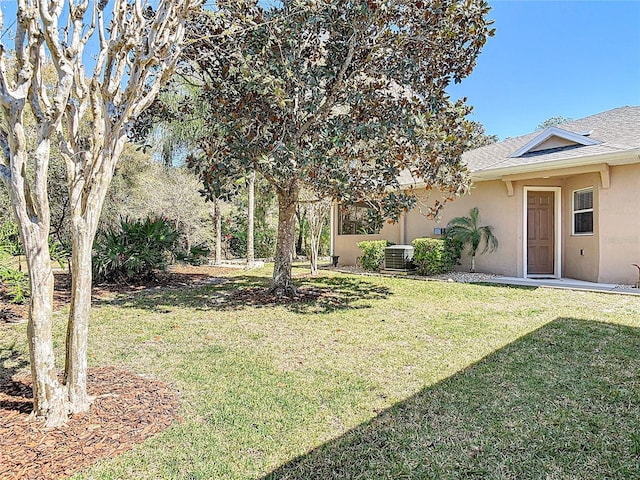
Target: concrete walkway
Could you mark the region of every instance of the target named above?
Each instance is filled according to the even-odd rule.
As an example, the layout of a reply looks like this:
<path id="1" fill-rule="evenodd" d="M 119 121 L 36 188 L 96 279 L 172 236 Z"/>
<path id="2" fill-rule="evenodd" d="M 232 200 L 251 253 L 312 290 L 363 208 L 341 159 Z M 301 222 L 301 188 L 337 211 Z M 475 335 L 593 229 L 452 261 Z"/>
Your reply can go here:
<path id="1" fill-rule="evenodd" d="M 622 286 L 614 284 L 596 283 L 565 278 L 557 279 L 542 279 L 509 277 L 495 277 L 490 280 L 491 283 L 537 287 L 575 290 L 601 292 L 620 294 L 635 295 L 640 296 L 640 289 L 627 286 Z"/>

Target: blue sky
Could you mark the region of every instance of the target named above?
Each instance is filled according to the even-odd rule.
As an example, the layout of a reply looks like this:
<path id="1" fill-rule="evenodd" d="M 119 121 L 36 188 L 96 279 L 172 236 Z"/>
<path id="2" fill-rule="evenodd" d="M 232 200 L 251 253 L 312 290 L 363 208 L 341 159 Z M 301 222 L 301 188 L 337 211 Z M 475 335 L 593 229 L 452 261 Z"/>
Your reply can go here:
<path id="1" fill-rule="evenodd" d="M 479 58 L 474 72 L 460 84 L 449 88 L 452 98 L 466 97 L 475 110 L 471 118 L 482 123 L 487 133 L 497 135 L 502 139 L 532 132 L 543 121 L 554 116 L 579 118 L 624 105 L 640 105 L 640 1 L 544 1 L 490 0 L 491 10 L 489 17 L 495 21 L 496 35 L 489 39 Z"/>

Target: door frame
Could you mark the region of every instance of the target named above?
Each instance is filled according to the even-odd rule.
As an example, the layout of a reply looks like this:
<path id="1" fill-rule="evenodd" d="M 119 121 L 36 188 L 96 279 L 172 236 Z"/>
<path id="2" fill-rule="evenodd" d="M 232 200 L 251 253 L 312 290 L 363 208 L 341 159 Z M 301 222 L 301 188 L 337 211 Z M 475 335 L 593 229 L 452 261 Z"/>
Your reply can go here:
<path id="1" fill-rule="evenodd" d="M 532 274 L 528 275 L 528 260 L 527 256 L 528 248 L 528 191 L 545 191 L 554 193 L 554 271 L 553 278 L 561 279 L 562 273 L 561 269 L 562 261 L 562 241 L 561 194 L 561 187 L 533 186 L 523 186 L 523 278 L 532 278 L 541 277 L 541 275 Z"/>

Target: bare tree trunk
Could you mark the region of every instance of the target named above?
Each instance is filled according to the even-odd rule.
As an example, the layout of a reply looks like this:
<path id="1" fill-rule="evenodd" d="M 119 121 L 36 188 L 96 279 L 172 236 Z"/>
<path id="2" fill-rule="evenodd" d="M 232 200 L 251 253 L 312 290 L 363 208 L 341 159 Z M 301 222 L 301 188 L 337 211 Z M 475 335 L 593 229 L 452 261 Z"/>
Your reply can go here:
<path id="1" fill-rule="evenodd" d="M 11 198 L 14 215 L 17 221 L 28 268 L 31 295 L 27 333 L 29 347 L 33 397 L 34 405 L 33 416 L 44 419 L 46 427 L 56 427 L 66 423 L 68 416 L 68 410 L 64 390 L 58 381 L 53 344 L 52 325 L 54 277 L 52 272 L 48 240 L 50 229 L 50 210 L 47 192 L 47 177 L 49 161 L 50 144 L 45 125 L 39 132 L 38 147 L 34 155 L 35 159 L 34 180 L 30 181 L 27 175 L 27 165 L 29 158 L 26 148 L 26 138 L 20 121 L 21 114 L 16 117 L 9 116 L 13 129 L 11 139 L 4 132 L 1 137 L 5 151 L 5 158 L 9 160 L 8 166 L 0 162 L 0 177 L 5 184 Z M 16 109 L 13 114 L 20 111 Z"/>
<path id="2" fill-rule="evenodd" d="M 292 181 L 286 189 L 278 188 L 277 193 L 279 210 L 278 225 L 278 231 L 274 270 L 270 290 L 279 295 L 293 296 L 297 293 L 297 289 L 293 283 L 292 278 L 292 270 L 293 254 L 295 247 L 295 232 L 296 218 L 295 213 L 299 192 L 299 188 L 296 182 Z"/>
<path id="3" fill-rule="evenodd" d="M 43 238 L 24 241 L 31 285 L 31 295 L 27 333 L 29 341 L 30 358 L 34 407 L 33 413 L 37 418 L 44 418 L 46 427 L 56 427 L 64 424 L 68 417 L 68 409 L 64 390 L 58 381 L 58 377 L 55 362 L 52 333 L 52 314 L 54 279 L 51 267 L 48 248 L 39 248 L 43 245 L 48 245 L 44 232 L 39 232 Z"/>
<path id="4" fill-rule="evenodd" d="M 18 1 L 15 41 L 15 74 L 9 74 L 4 59 L 7 48 L 0 44 L 0 145 L 0 178 L 8 185 L 26 253 L 32 292 L 28 330 L 33 381 L 35 416 L 44 417 L 48 427 L 64 424 L 69 411 L 83 411 L 89 407 L 86 392 L 86 361 L 88 322 L 91 300 L 91 248 L 105 195 L 113 174 L 113 170 L 125 142 L 129 122 L 150 105 L 175 68 L 185 27 L 185 21 L 191 10 L 199 6 L 200 0 L 160 1 L 151 18 L 143 14 L 144 2 L 117 1 L 111 10 L 112 22 L 104 23 L 104 8 L 96 3 L 49 0 L 45 2 Z M 50 218 L 47 184 L 51 139 L 58 132 L 61 150 L 65 158 L 73 219 L 72 305 L 69 318 L 67 354 L 65 375 L 67 391 L 58 382 L 55 367 L 52 334 L 53 277 L 48 246 Z M 36 122 L 39 138 L 35 150 L 29 152 L 24 129 L 24 107 L 28 103 Z M 95 37 L 99 48 L 92 77 L 87 75 L 82 61 L 85 46 Z M 43 77 L 43 69 L 50 60 L 58 76 L 52 83 Z M 84 121 L 92 126 L 87 140 L 82 127 Z M 35 176 L 30 186 L 27 164 Z M 3 19 L 0 11 L 0 27 Z"/>
<path id="5" fill-rule="evenodd" d="M 319 237 L 317 237 L 317 242 L 312 233 L 310 253 L 310 271 L 311 275 L 318 275 L 318 259 L 319 241 Z"/>
<path id="6" fill-rule="evenodd" d="M 299 203 L 296 207 L 296 217 L 298 225 L 298 233 L 296 241 L 295 253 L 300 255 L 303 251 L 304 224 L 306 217 L 306 208 L 304 211 L 302 206 Z"/>
<path id="7" fill-rule="evenodd" d="M 113 173 L 125 144 L 126 136 L 112 138 L 100 157 L 101 167 L 90 185 L 86 185 L 85 173 L 81 167 L 82 163 L 77 164 L 67 158 L 68 177 L 72 180 L 69 184 L 69 193 L 71 217 L 72 247 L 71 275 L 72 279 L 71 294 L 71 302 L 67 328 L 64 380 L 71 412 L 78 413 L 86 411 L 90 408 L 91 400 L 87 393 L 87 359 L 89 322 L 91 309 L 92 273 L 92 248 L 107 191 L 113 177 Z"/>
<path id="8" fill-rule="evenodd" d="M 216 234 L 215 255 L 214 264 L 217 265 L 221 264 L 222 250 L 222 226 L 220 206 L 220 200 L 215 198 L 214 203 L 214 213 L 216 229 Z"/>
<path id="9" fill-rule="evenodd" d="M 247 235 L 247 263 L 251 266 L 255 260 L 254 237 L 254 218 L 255 196 L 255 181 L 256 175 L 255 171 L 252 171 L 249 176 L 248 183 L 248 204 Z"/>
<path id="10" fill-rule="evenodd" d="M 318 275 L 318 260 L 321 236 L 325 218 L 330 209 L 331 205 L 330 202 L 324 201 L 320 201 L 309 206 L 308 211 L 310 230 L 310 269 L 312 275 Z"/>
<path id="11" fill-rule="evenodd" d="M 72 249 L 71 272 L 72 283 L 71 292 L 71 303 L 67 330 L 65 368 L 65 381 L 70 407 L 74 414 L 88 410 L 91 402 L 87 393 L 87 357 L 89 320 L 91 308 L 92 270 L 92 260 L 91 255 L 94 236 L 86 227 L 83 220 L 74 215 L 72 219 Z"/>

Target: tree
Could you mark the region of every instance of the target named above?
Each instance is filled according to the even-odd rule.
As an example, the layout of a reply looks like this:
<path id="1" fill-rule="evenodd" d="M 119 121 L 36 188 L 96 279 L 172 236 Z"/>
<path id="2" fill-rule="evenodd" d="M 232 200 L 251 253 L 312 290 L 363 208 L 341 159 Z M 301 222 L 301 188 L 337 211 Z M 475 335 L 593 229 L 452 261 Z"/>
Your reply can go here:
<path id="1" fill-rule="evenodd" d="M 549 127 L 561 124 L 567 122 L 571 121 L 574 119 L 567 117 L 559 116 L 555 116 L 549 118 L 537 126 L 536 130 L 544 130 Z"/>
<path id="2" fill-rule="evenodd" d="M 171 222 L 181 234 L 180 243 L 188 255 L 191 247 L 204 243 L 213 243 L 213 223 L 209 206 L 198 192 L 201 182 L 192 172 L 183 167 L 166 166 L 160 162 L 152 162 L 145 154 L 130 147 L 123 152 L 122 161 L 128 160 L 130 164 L 121 163 L 110 188 L 101 220 L 101 228 L 118 229 L 122 218 L 133 220 L 149 217 L 162 217 Z M 140 166 L 136 167 L 134 153 L 139 156 Z M 146 163 L 141 163 L 146 156 Z"/>
<path id="3" fill-rule="evenodd" d="M 318 275 L 318 259 L 322 232 L 332 205 L 331 201 L 327 199 L 317 199 L 308 205 L 308 209 L 307 210 L 309 219 L 310 243 L 309 250 L 310 254 L 309 256 L 311 275 Z"/>
<path id="4" fill-rule="evenodd" d="M 149 106 L 174 69 L 183 36 L 185 19 L 199 2 L 195 0 L 180 2 L 159 0 L 156 11 L 139 0 L 94 1 L 82 0 L 18 0 L 15 41 L 16 69 L 6 69 L 6 47 L 2 45 L 0 61 L 0 143 L 4 154 L 0 164 L 0 176 L 8 190 L 26 254 L 31 284 L 31 299 L 28 328 L 35 416 L 43 418 L 47 427 L 65 423 L 68 414 L 88 410 L 90 401 L 86 391 L 88 324 L 91 301 L 91 250 L 106 192 L 125 144 L 131 121 Z M 72 241 L 72 281 L 71 304 L 67 329 L 64 380 L 59 383 L 55 366 L 52 335 L 53 278 L 48 244 L 51 222 L 47 180 L 52 142 L 58 143 L 66 166 Z M 31 110 L 37 127 L 36 146 L 30 149 L 25 134 L 25 112 Z M 83 58 L 93 41 L 97 49 L 92 77 L 87 78 Z M 48 60 L 54 65 L 56 74 L 53 86 L 44 81 L 43 66 Z M 105 25 L 105 15 L 111 15 L 110 23 Z"/>
<path id="5" fill-rule="evenodd" d="M 377 199 L 380 214 L 395 218 L 413 203 L 414 193 L 401 191 L 397 175 L 406 168 L 430 188 L 441 188 L 446 200 L 466 191 L 469 179 L 459 157 L 467 148 L 472 127 L 464 118 L 470 109 L 461 100 L 452 105 L 445 90 L 450 81 L 458 82 L 470 73 L 486 38 L 493 33 L 486 18 L 489 8 L 485 1 L 341 0 L 294 2 L 287 0 L 275 6 L 264 7 L 255 1 L 222 2 L 217 13 L 202 13 L 189 27 L 191 43 L 185 53 L 197 69 L 187 71 L 201 83 L 202 93 L 212 107 L 208 121 L 214 134 L 202 146 L 211 154 L 200 168 L 204 181 L 215 176 L 220 159 L 230 159 L 258 171 L 275 189 L 279 207 L 278 236 L 271 290 L 281 294 L 295 294 L 291 268 L 295 238 L 295 211 L 300 189 L 306 186 L 320 195 L 346 202 Z M 438 202 L 429 213 L 435 214 L 442 205 Z"/>
<path id="6" fill-rule="evenodd" d="M 472 127 L 472 133 L 470 149 L 473 149 L 489 145 L 495 143 L 499 141 L 499 137 L 496 135 L 491 135 L 487 134 L 484 127 L 480 122 L 473 121 L 469 123 L 471 123 Z"/>
<path id="7" fill-rule="evenodd" d="M 447 236 L 452 239 L 459 242 L 464 246 L 468 246 L 471 259 L 471 264 L 470 271 L 475 273 L 475 257 L 480 244 L 484 242 L 484 248 L 481 252 L 481 254 L 495 251 L 498 246 L 498 239 L 493 235 L 493 226 L 479 226 L 479 211 L 477 207 L 473 207 L 469 212 L 469 217 L 457 217 L 451 220 L 447 226 Z"/>
<path id="8" fill-rule="evenodd" d="M 254 170 L 248 174 L 247 183 L 248 204 L 247 209 L 247 263 L 249 267 L 254 263 L 255 259 L 254 234 L 255 232 L 254 222 L 255 212 L 255 186 L 256 174 Z"/>

